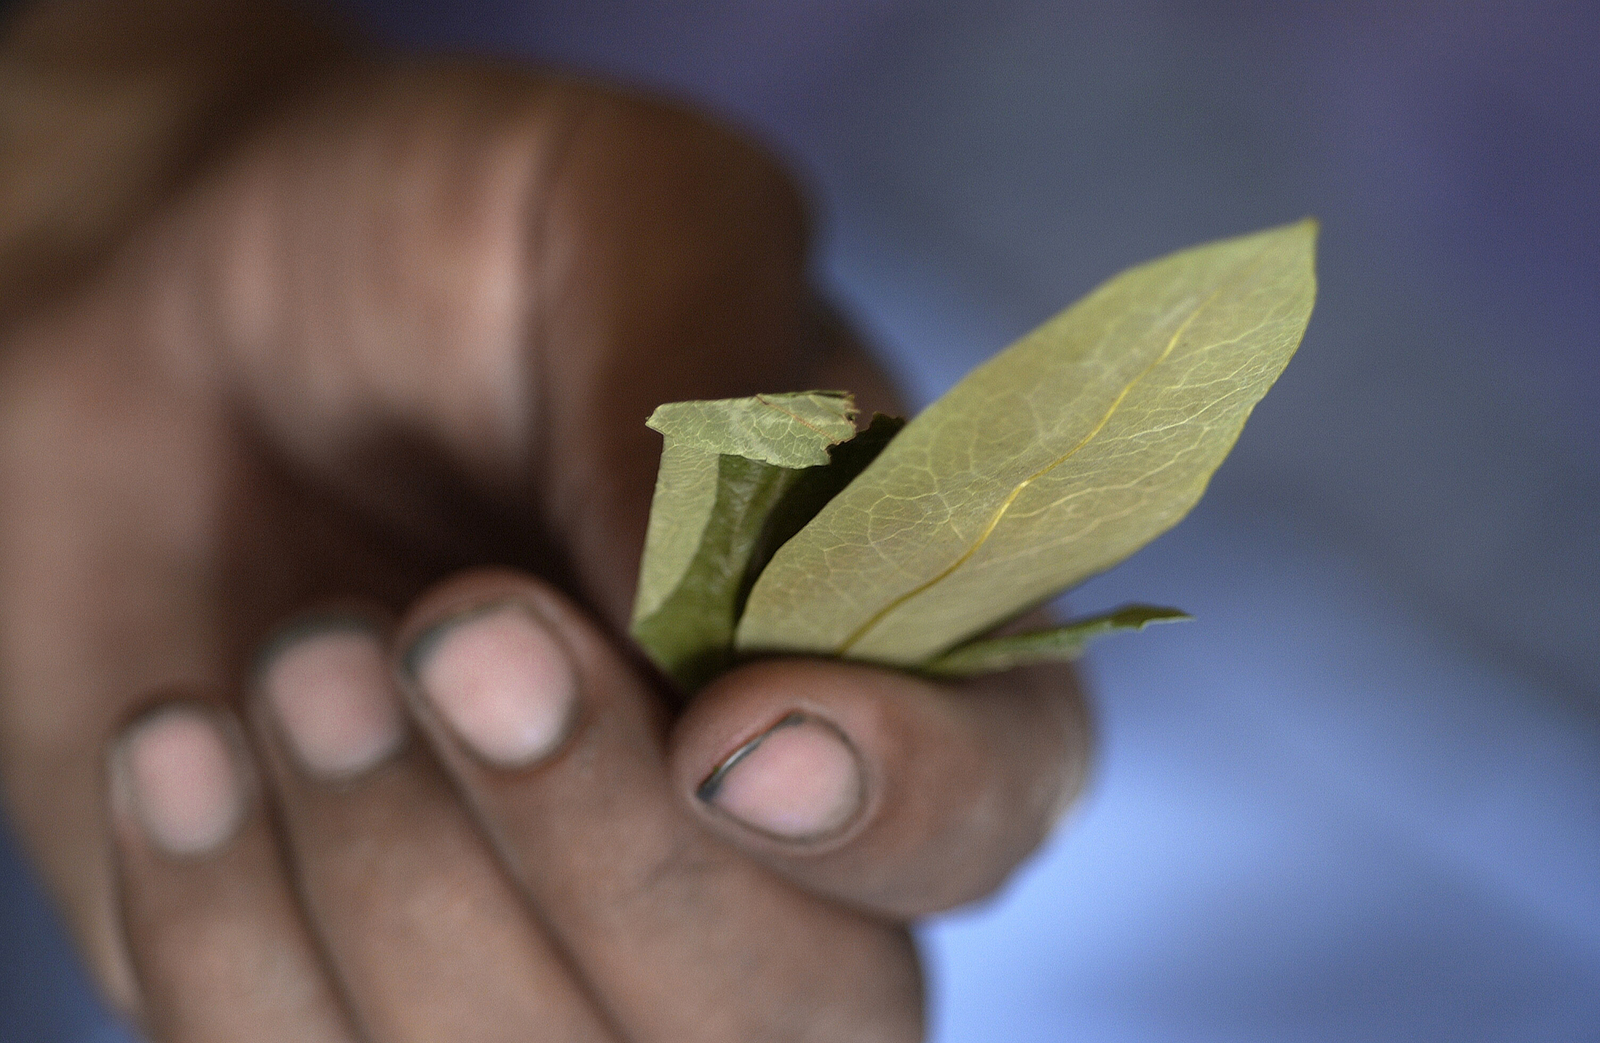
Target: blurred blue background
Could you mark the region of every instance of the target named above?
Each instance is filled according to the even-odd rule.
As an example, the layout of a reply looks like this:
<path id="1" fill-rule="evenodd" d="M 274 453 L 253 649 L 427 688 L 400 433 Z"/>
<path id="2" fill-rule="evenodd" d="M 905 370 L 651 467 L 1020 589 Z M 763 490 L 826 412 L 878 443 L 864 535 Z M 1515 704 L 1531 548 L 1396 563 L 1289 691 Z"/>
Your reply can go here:
<path id="1" fill-rule="evenodd" d="M 817 0 L 804 4 L 346 0 L 370 32 L 406 46 L 487 53 L 592 72 L 684 97 L 753 131 L 795 166 L 818 204 L 819 275 L 864 325 L 920 400 L 931 398 L 980 360 L 1122 267 L 1186 245 L 1315 214 L 1323 220 L 1319 303 L 1304 345 L 1191 518 L 1130 562 L 1073 593 L 1076 610 L 1140 600 L 1184 606 L 1199 622 L 1110 641 L 1089 660 L 1102 743 L 1092 791 L 1048 847 L 1000 898 L 925 928 L 939 1041 L 1564 1041 L 1600 1039 L 1600 4 L 1552 0 L 1287 4 L 1144 0 Z M 91 1012 L 12 850 L 0 850 L 0 1039 L 94 1039 L 109 1031 Z"/>

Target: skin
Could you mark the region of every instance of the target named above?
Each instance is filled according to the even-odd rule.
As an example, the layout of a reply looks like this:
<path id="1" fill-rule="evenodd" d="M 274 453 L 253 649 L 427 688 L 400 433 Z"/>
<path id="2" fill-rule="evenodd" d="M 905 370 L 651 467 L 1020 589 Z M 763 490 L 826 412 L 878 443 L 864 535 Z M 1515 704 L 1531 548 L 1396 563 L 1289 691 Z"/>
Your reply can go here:
<path id="1" fill-rule="evenodd" d="M 907 923 L 991 892 L 1038 843 L 1082 784 L 1088 747 L 1085 707 L 1067 670 L 1025 670 L 954 686 L 822 660 L 769 660 L 731 672 L 684 706 L 646 669 L 624 636 L 660 444 L 640 422 L 658 402 L 820 386 L 854 388 L 866 409 L 893 407 L 889 386 L 839 323 L 820 311 L 806 279 L 807 219 L 795 188 L 768 155 L 683 109 L 584 84 L 481 65 L 358 58 L 331 36 L 286 18 L 228 37 L 173 95 L 109 146 L 86 130 L 73 181 L 46 163 L 60 147 L 24 149 L 11 176 L 57 202 L 0 230 L 0 483 L 0 775 L 9 814 L 51 887 L 107 995 L 158 1040 L 292 1039 L 909 1040 L 921 1037 L 921 982 Z M 581 707 L 570 735 L 534 768 L 499 769 L 469 755 L 414 689 L 395 679 L 410 739 L 379 767 L 353 780 L 319 781 L 298 768 L 252 686 L 252 658 L 285 622 L 329 604 L 366 618 L 395 671 L 418 636 L 462 609 L 509 601 L 528 606 L 571 660 Z M 176 858 L 151 847 L 104 757 L 136 714 L 172 703 L 202 705 L 228 736 L 249 799 L 231 839 L 208 855 Z M 866 782 L 864 809 L 841 830 L 810 842 L 782 842 L 717 813 L 694 795 L 723 758 L 795 711 L 829 721 L 854 745 Z M 161 30 L 123 35 L 125 68 L 174 69 L 172 18 L 218 40 L 230 6 L 78 3 L 37 6 L 7 36 L 0 67 L 108 68 L 106 54 L 76 43 L 109 12 Z M 278 61 L 224 61 L 239 39 Z"/>

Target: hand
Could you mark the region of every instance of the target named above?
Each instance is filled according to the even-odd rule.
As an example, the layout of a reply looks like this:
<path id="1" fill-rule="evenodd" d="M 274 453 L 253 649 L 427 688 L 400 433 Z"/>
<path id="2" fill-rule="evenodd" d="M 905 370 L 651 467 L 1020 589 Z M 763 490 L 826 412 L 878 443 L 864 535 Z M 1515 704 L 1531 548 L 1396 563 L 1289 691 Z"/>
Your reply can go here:
<path id="1" fill-rule="evenodd" d="M 1011 688 L 943 692 L 906 679 L 830 664 L 772 663 L 723 680 L 665 742 L 661 700 L 586 616 L 546 585 L 511 572 L 471 572 L 423 596 L 394 630 L 375 611 L 347 610 L 300 619 L 268 645 L 252 681 L 248 728 L 212 702 L 168 702 L 138 718 L 113 754 L 110 774 L 125 922 L 147 1030 L 159 1042 L 520 1039 L 571 1041 L 920 1040 L 921 986 L 905 915 L 993 881 L 1000 816 L 1040 812 L 993 774 L 995 749 L 1032 754 L 1051 745 L 1027 734 L 1030 700 Z M 721 785 L 707 800 L 694 795 L 709 775 Z M 964 770 L 959 788 L 931 775 Z M 724 734 L 763 721 L 764 735 Z"/>
<path id="2" fill-rule="evenodd" d="M 111 779 L 125 922 L 147 1029 L 161 1043 L 329 1040 L 733 1041 L 796 1039 L 920 1039 L 920 986 L 911 940 L 897 924 L 808 895 L 710 835 L 684 801 L 663 755 L 661 701 L 586 617 L 547 586 L 513 573 L 462 575 L 422 597 L 391 641 L 382 617 L 356 610 L 300 620 L 269 646 L 252 684 L 249 737 L 231 713 L 200 701 L 167 703 L 138 719 L 112 757 Z M 812 802 L 787 792 L 774 827 L 820 833 L 833 843 L 861 817 L 859 799 L 872 791 L 838 732 L 815 721 L 785 725 L 730 773 L 730 792 L 760 795 L 760 783 L 740 774 L 814 766 Z M 874 691 L 877 679 L 824 672 L 823 707 L 852 685 Z M 396 688 L 408 695 L 417 732 L 409 733 Z"/>
<path id="3" fill-rule="evenodd" d="M 425 621 L 514 593 L 570 649 L 585 722 L 533 773 L 466 756 L 423 701 L 423 732 L 540 923 L 533 933 L 600 1010 L 650 1014 L 659 994 L 622 989 L 630 974 L 672 982 L 673 959 L 711 961 L 707 988 L 798 998 L 781 1012 L 800 1036 L 808 1010 L 850 1009 L 862 982 L 909 1003 L 910 952 L 896 923 L 986 893 L 1035 845 L 1081 780 L 1086 737 L 1081 704 L 1064 671 L 1018 674 L 957 690 L 837 663 L 775 661 L 744 668 L 702 694 L 677 722 L 620 651 L 658 447 L 639 421 L 660 401 L 812 386 L 854 387 L 872 405 L 874 373 L 843 337 L 816 338 L 804 275 L 804 222 L 792 188 L 764 155 L 683 112 L 580 85 L 479 68 L 328 63 L 312 83 L 272 105 L 127 238 L 100 271 L 2 331 L 0 382 L 0 759 L 10 810 L 113 998 L 134 1011 L 155 1000 L 137 986 L 120 934 L 99 784 L 101 752 L 127 716 L 170 692 L 238 706 L 260 642 L 286 619 L 331 602 Z M 307 930 L 325 932 L 339 893 L 317 905 L 309 861 L 334 841 L 302 839 L 290 776 L 275 767 L 294 876 L 272 878 L 259 804 L 218 858 L 247 858 L 240 877 L 305 893 Z M 379 775 L 436 802 L 436 823 L 372 824 L 372 843 L 425 848 L 462 830 L 433 763 L 412 747 Z M 735 752 L 796 712 L 817 724 L 781 729 L 710 792 L 701 786 Z M 828 763 L 859 773 L 810 792 L 784 773 Z M 160 935 L 159 918 L 140 920 L 138 865 L 126 863 L 134 942 Z M 471 949 L 483 916 L 415 957 Z M 523 568 L 565 592 L 507 573 L 450 575 L 485 562 Z M 352 828 L 397 805 L 391 793 L 347 814 Z M 196 900 L 231 931 L 264 921 Z M 257 975 L 294 946 L 266 933 Z M 749 963 L 776 936 L 794 939 L 783 960 Z M 460 895 L 454 870 L 418 866 L 416 888 L 442 878 Z M 770 1008 L 730 1014 L 728 1039 L 766 1016 Z M 650 915 L 606 918 L 633 897 Z M 473 850 L 469 879 L 493 877 Z M 343 989 L 350 964 L 331 956 Z M 207 861 L 163 867 L 204 873 Z M 625 956 L 643 971 L 607 969 Z"/>

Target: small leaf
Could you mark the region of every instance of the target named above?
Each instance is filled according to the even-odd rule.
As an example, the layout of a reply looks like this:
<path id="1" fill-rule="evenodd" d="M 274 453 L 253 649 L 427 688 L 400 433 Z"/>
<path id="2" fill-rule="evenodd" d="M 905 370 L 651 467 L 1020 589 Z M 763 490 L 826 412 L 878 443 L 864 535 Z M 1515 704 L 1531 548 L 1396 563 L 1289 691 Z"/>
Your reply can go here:
<path id="1" fill-rule="evenodd" d="M 829 446 L 854 436 L 853 403 L 848 393 L 809 392 L 738 399 L 673 403 L 659 407 L 646 423 L 665 438 L 630 631 L 659 667 L 689 689 L 727 665 L 734 627 L 773 509 L 806 470 L 826 470 Z"/>
<path id="2" fill-rule="evenodd" d="M 1140 630 L 1152 623 L 1187 621 L 1194 617 L 1177 609 L 1140 605 L 1128 605 L 1107 613 L 1070 622 L 1061 626 L 1040 631 L 990 638 L 978 638 L 960 645 L 924 664 L 920 669 L 933 675 L 960 677 L 1000 671 L 1043 662 L 1066 661 L 1078 658 L 1090 641 L 1111 633 Z"/>
<path id="3" fill-rule="evenodd" d="M 659 406 L 645 423 L 664 435 L 664 445 L 650 517 L 633 617 L 636 621 L 655 612 L 680 583 L 699 549 L 717 502 L 717 457 L 732 455 L 792 469 L 828 462 L 827 446 L 853 437 L 853 402 L 847 393 L 810 392 L 739 399 L 671 403 Z"/>
<path id="4" fill-rule="evenodd" d="M 909 424 L 868 468 L 772 557 L 751 591 L 735 640 L 741 650 L 821 653 L 912 666 L 1119 562 L 1181 519 L 1200 497 L 1255 405 L 1286 365 L 1302 337 L 1314 299 L 1314 221 L 1304 222 L 1180 252 L 1121 274 L 973 372 Z"/>
<path id="5" fill-rule="evenodd" d="M 812 391 L 808 392 L 759 395 L 748 398 L 668 403 L 657 407 L 645 424 L 663 435 L 668 443 L 680 443 L 710 452 L 733 455 L 793 469 L 828 464 L 828 447 L 855 436 L 853 397 L 848 392 Z"/>
<path id="6" fill-rule="evenodd" d="M 686 690 L 692 690 L 729 665 L 739 603 L 748 586 L 747 576 L 751 560 L 770 512 L 802 472 L 729 454 L 702 454 L 709 465 L 695 481 L 713 486 L 712 504 L 676 584 L 650 612 L 636 613 L 630 632 L 660 668 Z"/>

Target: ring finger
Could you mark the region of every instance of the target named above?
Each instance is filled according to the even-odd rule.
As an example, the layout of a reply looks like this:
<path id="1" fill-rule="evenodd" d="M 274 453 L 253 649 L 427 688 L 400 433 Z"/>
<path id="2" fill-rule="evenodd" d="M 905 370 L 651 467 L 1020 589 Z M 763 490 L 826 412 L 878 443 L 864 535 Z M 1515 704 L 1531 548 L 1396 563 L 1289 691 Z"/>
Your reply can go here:
<path id="1" fill-rule="evenodd" d="M 253 719 L 282 811 L 287 847 L 304 904 L 358 1020 L 377 1043 L 448 1040 L 608 1041 L 616 1038 L 475 831 L 424 745 L 410 742 L 392 683 L 381 627 L 358 615 L 331 615 L 302 622 L 270 645 L 257 674 Z"/>

